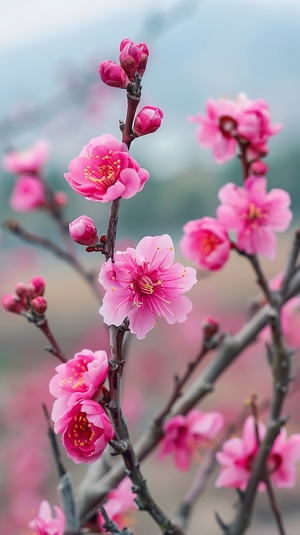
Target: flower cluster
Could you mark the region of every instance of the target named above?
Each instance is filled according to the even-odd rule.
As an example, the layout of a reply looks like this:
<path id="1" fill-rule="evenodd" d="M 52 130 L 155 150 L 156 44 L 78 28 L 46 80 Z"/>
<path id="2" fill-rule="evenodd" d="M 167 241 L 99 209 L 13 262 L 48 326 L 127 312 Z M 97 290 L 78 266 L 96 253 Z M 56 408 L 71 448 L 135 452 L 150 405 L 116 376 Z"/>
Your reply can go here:
<path id="1" fill-rule="evenodd" d="M 106 413 L 96 400 L 101 396 L 101 391 L 109 369 L 106 351 L 98 351 L 94 352 L 84 349 L 67 362 L 56 367 L 56 374 L 50 381 L 49 388 L 52 395 L 57 398 L 54 403 L 52 413 L 52 418 L 55 422 L 54 427 L 55 432 L 62 434 L 62 441 L 69 457 L 76 463 L 92 463 L 101 456 L 108 443 L 114 436 L 113 427 Z"/>
<path id="2" fill-rule="evenodd" d="M 190 120 L 200 123 L 198 138 L 202 145 L 212 148 L 214 157 L 218 163 L 223 163 L 236 155 L 236 148 L 240 147 L 244 171 L 244 183 L 242 187 L 230 182 L 221 188 L 219 192 L 220 205 L 217 209 L 217 218 L 206 217 L 188 222 L 183 228 L 184 234 L 180 244 L 182 252 L 185 256 L 197 262 L 200 267 L 213 271 L 221 269 L 227 261 L 232 247 L 250 255 L 260 254 L 273 259 L 276 251 L 276 232 L 284 232 L 289 226 L 293 215 L 289 207 L 291 202 L 289 194 L 280 188 L 267 192 L 267 181 L 265 175 L 268 169 L 266 164 L 260 159 L 268 153 L 267 144 L 270 138 L 281 129 L 281 125 L 272 125 L 267 103 L 263 100 L 251 101 L 244 95 L 240 94 L 236 101 L 222 99 L 216 102 L 210 99 L 207 104 L 207 116 L 198 115 Z M 236 242 L 228 235 L 232 231 L 236 232 Z"/>
<path id="3" fill-rule="evenodd" d="M 253 416 L 249 416 L 244 423 L 242 438 L 235 437 L 230 439 L 224 443 L 222 451 L 216 454 L 216 458 L 221 466 L 221 470 L 218 478 L 216 482 L 216 487 L 230 487 L 245 490 L 250 479 L 253 466 L 259 449 L 259 445 L 257 439 L 257 434 L 261 443 L 264 438 L 266 431 L 264 424 L 261 422 L 256 423 Z M 295 434 L 287 438 L 287 433 L 284 427 L 280 432 L 273 445 L 269 454 L 266 468 L 275 487 L 289 488 L 295 486 L 296 476 L 296 471 L 295 464 L 300 458 L 300 434 Z M 259 490 L 265 490 L 265 484 L 262 480 L 259 485 Z"/>
<path id="4" fill-rule="evenodd" d="M 210 412 L 208 413 L 192 410 L 186 416 L 180 415 L 174 417 L 168 420 L 164 425 L 164 437 L 161 442 L 160 458 L 170 454 L 174 454 L 176 466 L 180 470 L 188 470 L 190 467 L 191 459 L 196 456 L 201 446 L 206 445 L 220 433 L 224 425 L 224 419 L 221 413 L 217 412 Z"/>
<path id="5" fill-rule="evenodd" d="M 130 331 L 135 334 L 141 340 L 155 326 L 156 314 L 171 324 L 184 322 L 192 307 L 191 301 L 182 294 L 188 291 L 196 282 L 196 271 L 189 267 L 185 268 L 179 263 L 173 264 L 174 256 L 174 249 L 172 239 L 167 235 L 152 237 L 148 236 L 143 238 L 138 244 L 136 249 L 130 248 L 123 252 L 116 251 L 113 264 L 110 259 L 102 265 L 99 281 L 106 291 L 100 311 L 106 324 L 121 325 L 126 317 L 130 320 Z"/>
<path id="6" fill-rule="evenodd" d="M 281 130 L 282 126 L 281 124 L 272 125 L 268 105 L 264 100 L 260 99 L 252 101 L 243 94 L 239 94 L 236 100 L 220 99 L 216 101 L 209 99 L 206 108 L 206 116 L 199 114 L 193 117 L 190 117 L 190 121 L 200 124 L 197 135 L 199 143 L 207 148 L 211 148 L 215 159 L 217 163 L 221 164 L 235 157 L 238 145 L 244 145 L 247 149 L 247 159 L 251 161 L 265 156 L 268 152 L 267 144 L 270 138 Z"/>
<path id="7" fill-rule="evenodd" d="M 14 150 L 6 153 L 3 159 L 3 168 L 10 173 L 18 175 L 10 200 L 10 205 L 15 211 L 22 212 L 28 212 L 40 209 L 46 209 L 49 201 L 47 197 L 47 193 L 45 188 L 45 184 L 41 176 L 42 169 L 47 161 L 49 153 L 49 143 L 45 140 L 41 139 L 36 144 L 24 151 L 18 151 Z M 66 204 L 67 200 L 67 195 L 63 192 L 59 191 L 54 193 L 53 203 L 58 206 L 62 206 Z"/>
<path id="8" fill-rule="evenodd" d="M 36 277 L 31 280 L 29 284 L 26 284 L 22 282 L 17 283 L 15 290 L 15 294 L 6 294 L 2 299 L 2 305 L 5 310 L 16 314 L 29 313 L 38 316 L 43 316 L 47 308 L 47 300 L 43 297 L 45 289 L 45 283 L 43 277 Z"/>
<path id="9" fill-rule="evenodd" d="M 147 45 L 143 43 L 136 44 L 127 38 L 120 42 L 120 49 L 119 58 L 120 66 L 111 60 L 107 60 L 101 63 L 99 67 L 99 74 L 102 81 L 109 86 L 120 88 L 127 88 L 130 83 L 135 80 L 136 73 L 141 79 L 145 71 L 149 55 L 149 51 Z"/>

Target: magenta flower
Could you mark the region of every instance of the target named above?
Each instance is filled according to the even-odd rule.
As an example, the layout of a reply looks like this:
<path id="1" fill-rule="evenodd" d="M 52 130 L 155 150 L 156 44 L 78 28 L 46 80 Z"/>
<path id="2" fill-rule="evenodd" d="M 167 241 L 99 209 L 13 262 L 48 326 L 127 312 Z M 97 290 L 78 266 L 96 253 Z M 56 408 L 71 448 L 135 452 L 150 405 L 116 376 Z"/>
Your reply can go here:
<path id="1" fill-rule="evenodd" d="M 56 421 L 54 425 L 54 432 L 62 434 L 62 442 L 70 459 L 72 459 L 76 464 L 83 463 L 91 463 L 100 458 L 107 445 L 114 435 L 114 429 L 104 409 L 95 401 L 88 399 L 81 399 L 67 409 Z"/>
<path id="2" fill-rule="evenodd" d="M 134 122 L 133 129 L 134 133 L 140 136 L 148 134 L 153 133 L 161 126 L 161 122 L 163 117 L 163 112 L 157 107 L 150 106 L 146 106 L 140 110 L 140 111 L 137 115 Z"/>
<path id="3" fill-rule="evenodd" d="M 39 509 L 38 514 L 29 524 L 29 528 L 34 531 L 35 535 L 63 535 L 65 528 L 65 515 L 62 509 L 56 506 L 53 506 L 57 517 L 53 517 L 51 507 L 48 501 L 42 501 Z"/>
<path id="4" fill-rule="evenodd" d="M 216 487 L 226 487 L 237 488 L 245 490 L 249 482 L 254 461 L 258 452 L 258 447 L 255 426 L 255 422 L 253 416 L 249 416 L 244 423 L 242 438 L 235 437 L 230 439 L 224 443 L 222 451 L 216 454 L 216 458 L 221 466 L 221 471 L 216 483 Z M 287 440 L 286 430 L 282 429 L 279 434 L 274 443 L 267 461 L 267 468 L 273 483 L 277 487 L 291 487 L 295 486 L 296 476 L 295 462 L 300 459 L 300 434 L 291 435 Z M 258 422 L 258 431 L 260 442 L 264 439 L 266 430 L 263 422 Z M 261 481 L 258 487 L 260 491 L 265 489 L 265 484 Z"/>
<path id="5" fill-rule="evenodd" d="M 44 207 L 46 203 L 46 199 L 44 186 L 42 182 L 38 177 L 26 175 L 20 175 L 17 179 L 15 183 L 13 191 L 9 201 L 10 205 L 15 211 L 22 212 L 29 212 Z"/>
<path id="6" fill-rule="evenodd" d="M 108 202 L 116 199 L 120 197 L 125 198 L 130 198 L 143 189 L 145 182 L 149 179 L 149 174 L 145 169 L 141 168 L 135 160 L 131 157 L 125 144 L 118 141 L 112 135 L 108 134 L 92 139 L 82 150 L 79 156 L 71 161 L 69 165 L 69 172 L 64 175 L 72 188 L 79 194 L 90 200 Z"/>
<path id="7" fill-rule="evenodd" d="M 245 95 L 241 95 L 240 98 L 241 108 L 238 116 L 237 133 L 240 138 L 249 142 L 250 142 L 251 148 L 259 153 L 264 154 L 268 152 L 267 143 L 272 136 L 276 134 L 282 129 L 282 125 L 279 123 L 275 125 L 271 125 L 271 119 L 268 105 L 264 100 L 260 99 L 253 101 L 249 100 Z"/>
<path id="8" fill-rule="evenodd" d="M 224 420 L 222 414 L 218 412 L 212 412 L 206 413 L 195 410 L 191 410 L 186 416 L 179 415 L 172 418 L 164 424 L 164 437 L 161 442 L 161 446 L 160 457 L 162 458 L 170 454 L 174 455 L 177 468 L 184 471 L 189 469 L 192 457 L 194 457 L 201 445 L 206 444 L 219 434 L 224 425 Z"/>
<path id="9" fill-rule="evenodd" d="M 106 60 L 100 64 L 99 69 L 99 75 L 101 79 L 106 85 L 119 88 L 126 88 L 129 83 L 129 80 L 125 71 L 121 67 L 111 60 Z"/>
<path id="10" fill-rule="evenodd" d="M 127 316 L 130 321 L 130 329 L 139 339 L 143 339 L 147 333 L 154 327 L 156 320 L 156 314 L 166 320 L 169 324 L 185 322 L 187 314 L 192 310 L 192 302 L 182 294 L 189 290 L 196 282 L 196 271 L 190 267 L 185 268 L 179 263 L 173 264 L 174 256 L 173 243 L 170 236 L 166 235 L 152 237 L 148 236 L 142 239 L 135 249 L 129 248 L 124 252 L 116 252 L 113 264 L 110 260 L 104 263 L 100 272 L 99 281 L 106 291 L 100 311 L 106 324 L 120 325 Z"/>
<path id="11" fill-rule="evenodd" d="M 219 198 L 222 204 L 217 208 L 217 216 L 219 221 L 228 231 L 235 230 L 237 234 L 237 245 L 239 249 L 249 254 L 261 254 L 272 259 L 275 255 L 276 249 L 276 240 L 275 231 L 282 232 L 288 228 L 292 218 L 292 213 L 289 207 L 291 201 L 288 193 L 281 189 L 274 189 L 266 194 L 266 187 L 267 183 L 265 177 L 251 176 L 246 179 L 243 187 L 239 187 L 232 183 L 226 184 L 219 192 Z"/>
<path id="12" fill-rule="evenodd" d="M 92 398 L 102 386 L 107 376 L 109 368 L 107 356 L 106 352 L 101 350 L 94 352 L 84 348 L 81 352 L 75 354 L 74 358 L 70 359 L 66 363 L 60 364 L 55 368 L 57 374 L 50 380 L 49 387 L 50 392 L 56 399 L 53 406 L 52 419 L 55 421 L 63 414 L 66 409 L 72 406 L 81 399 L 88 398 Z"/>
<path id="13" fill-rule="evenodd" d="M 86 246 L 95 246 L 99 241 L 97 230 L 94 222 L 91 218 L 85 215 L 81 215 L 76 219 L 69 224 L 69 231 L 72 238 L 76 243 Z"/>
<path id="14" fill-rule="evenodd" d="M 132 484 L 129 478 L 125 477 L 118 486 L 117 488 L 112 490 L 108 495 L 104 504 L 104 508 L 110 519 L 114 521 L 120 529 L 123 529 L 125 526 L 128 527 L 128 518 L 127 514 L 129 511 L 136 510 L 137 506 L 134 500 L 136 496 L 131 490 Z M 105 522 L 103 517 L 101 513 L 98 513 L 98 522 L 100 530 L 103 531 L 103 526 Z"/>
<path id="15" fill-rule="evenodd" d="M 214 271 L 221 269 L 228 259 L 230 251 L 230 242 L 227 231 L 219 221 L 210 217 L 205 217 L 201 219 L 190 221 L 183 226 L 184 235 L 180 242 L 180 247 L 183 255 L 197 262 L 202 268 Z"/>
<path id="16" fill-rule="evenodd" d="M 3 160 L 3 166 L 5 170 L 11 173 L 15 174 L 28 173 L 37 174 L 45 164 L 48 158 L 49 152 L 49 145 L 47 141 L 43 139 L 41 139 L 33 146 L 23 151 L 12 151 L 5 154 Z"/>
<path id="17" fill-rule="evenodd" d="M 193 117 L 189 117 L 190 122 L 194 122 L 199 124 L 197 135 L 197 139 L 202 146 L 212 149 L 213 155 L 217 163 L 221 164 L 235 157 L 236 152 L 237 142 L 235 138 L 236 134 L 238 111 L 238 102 L 227 99 L 221 99 L 216 101 L 209 99 L 206 106 L 206 117 L 198 113 Z"/>

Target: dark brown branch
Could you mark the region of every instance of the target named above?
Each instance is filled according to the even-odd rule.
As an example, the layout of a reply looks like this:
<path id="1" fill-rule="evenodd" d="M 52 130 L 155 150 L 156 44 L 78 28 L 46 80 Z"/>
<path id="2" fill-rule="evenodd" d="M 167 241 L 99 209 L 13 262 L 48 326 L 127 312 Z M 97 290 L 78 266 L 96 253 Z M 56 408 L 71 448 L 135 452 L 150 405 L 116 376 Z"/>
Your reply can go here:
<path id="1" fill-rule="evenodd" d="M 283 279 L 280 291 L 283 296 L 284 296 L 291 278 L 294 273 L 296 264 L 300 249 L 300 230 L 299 228 L 295 230 L 293 243 L 292 246 L 291 251 L 288 257 L 288 260 Z"/>

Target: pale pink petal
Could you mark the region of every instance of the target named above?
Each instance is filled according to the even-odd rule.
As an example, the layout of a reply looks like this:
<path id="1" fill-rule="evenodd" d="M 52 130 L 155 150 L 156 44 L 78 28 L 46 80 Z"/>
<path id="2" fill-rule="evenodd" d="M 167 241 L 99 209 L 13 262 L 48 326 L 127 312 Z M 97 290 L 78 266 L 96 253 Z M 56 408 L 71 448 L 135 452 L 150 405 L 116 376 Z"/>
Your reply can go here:
<path id="1" fill-rule="evenodd" d="M 137 246 L 136 251 L 136 255 L 139 262 L 147 262 L 150 269 L 156 269 L 160 268 L 167 269 L 172 265 L 174 259 L 175 253 L 173 243 L 169 235 L 165 234 L 164 235 L 152 237 L 148 236 L 142 239 Z"/>
<path id="2" fill-rule="evenodd" d="M 128 317 L 130 321 L 130 331 L 136 335 L 139 340 L 144 339 L 146 334 L 155 326 L 155 314 L 147 307 L 137 307 L 129 312 L 128 313 Z"/>

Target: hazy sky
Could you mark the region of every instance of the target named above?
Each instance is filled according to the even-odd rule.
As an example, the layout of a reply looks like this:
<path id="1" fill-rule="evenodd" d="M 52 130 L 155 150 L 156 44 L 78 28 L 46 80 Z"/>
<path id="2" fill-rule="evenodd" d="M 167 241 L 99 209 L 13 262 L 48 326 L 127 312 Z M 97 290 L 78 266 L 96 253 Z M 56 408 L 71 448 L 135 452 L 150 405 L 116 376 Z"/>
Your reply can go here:
<path id="1" fill-rule="evenodd" d="M 124 9 L 133 9 L 141 11 L 148 7 L 152 9 L 156 7 L 167 8 L 183 1 L 180 0 L 60 0 L 25 0 L 4 0 L 1 6 L 0 29 L 0 48 L 5 48 L 38 38 L 54 31 L 58 31 L 84 21 L 90 20 L 94 17 L 98 18 Z M 283 6 L 287 9 L 300 9 L 300 0 L 242 0 L 246 2 L 257 3 L 261 5 Z M 226 9 L 226 0 L 219 0 L 219 4 Z M 216 3 L 216 0 L 199 0 L 199 2 Z"/>

